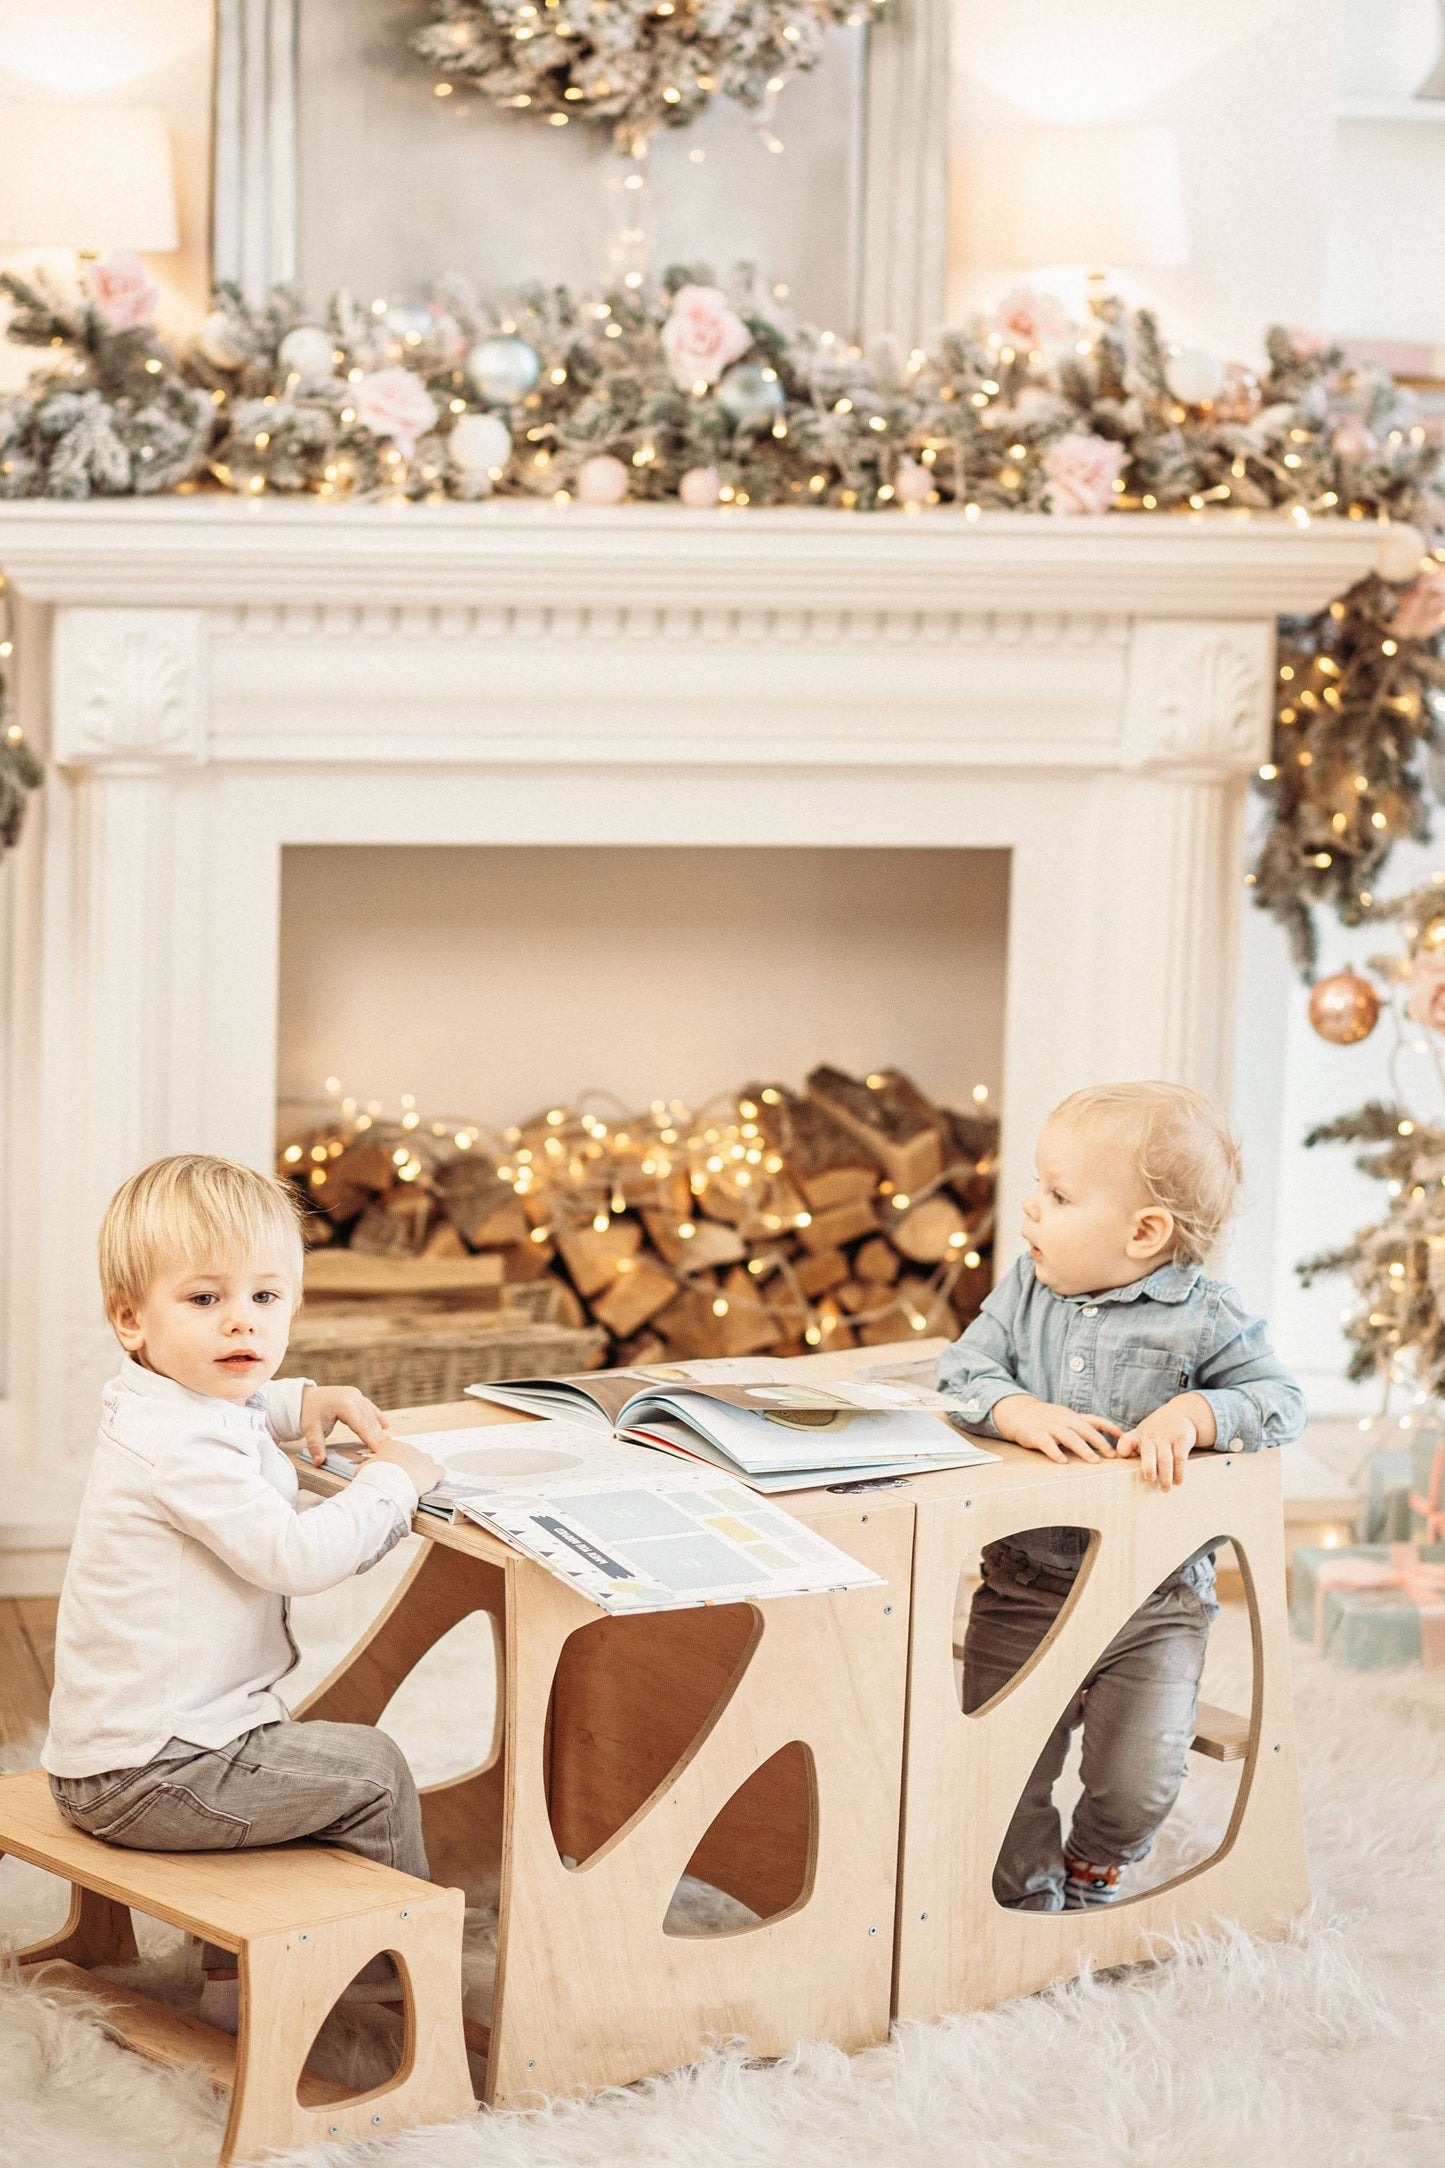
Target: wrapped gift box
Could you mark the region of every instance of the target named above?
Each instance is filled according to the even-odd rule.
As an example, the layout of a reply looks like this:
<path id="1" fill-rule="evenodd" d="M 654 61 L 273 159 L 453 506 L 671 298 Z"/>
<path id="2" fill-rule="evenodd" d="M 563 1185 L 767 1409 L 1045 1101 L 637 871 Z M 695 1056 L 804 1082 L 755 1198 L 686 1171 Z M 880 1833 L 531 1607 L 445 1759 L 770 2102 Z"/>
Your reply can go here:
<path id="1" fill-rule="evenodd" d="M 1332 1660 L 1364 1671 L 1422 1661 L 1430 1668 L 1445 1667 L 1445 1545 L 1369 1544 L 1329 1548 L 1301 1547 L 1292 1559 L 1291 1618 L 1295 1631 Z"/>
<path id="2" fill-rule="evenodd" d="M 1389 1445 L 1376 1448 L 1368 1458 L 1368 1484 L 1363 1531 L 1366 1543 L 1373 1545 L 1407 1541 L 1412 1534 L 1409 1498 L 1419 1481 L 1428 1476 L 1428 1467 L 1417 1472 L 1416 1462 L 1423 1440 L 1414 1445 Z"/>
<path id="3" fill-rule="evenodd" d="M 1440 1432 L 1433 1428 L 1408 1442 L 1379 1446 L 1370 1456 L 1363 1532 L 1367 1544 L 1439 1540 L 1441 1530 L 1428 1527 L 1424 1513 L 1432 1494 L 1441 1502 L 1441 1487 L 1436 1467 L 1441 1455 Z"/>

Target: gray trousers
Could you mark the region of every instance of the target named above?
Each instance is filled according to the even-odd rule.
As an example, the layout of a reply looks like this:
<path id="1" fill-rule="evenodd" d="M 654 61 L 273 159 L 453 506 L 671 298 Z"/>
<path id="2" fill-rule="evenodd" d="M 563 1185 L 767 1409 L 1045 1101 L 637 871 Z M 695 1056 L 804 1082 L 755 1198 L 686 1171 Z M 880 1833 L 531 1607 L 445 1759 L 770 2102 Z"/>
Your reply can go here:
<path id="1" fill-rule="evenodd" d="M 387 1734 L 366 1725 L 278 1721 L 257 1728 L 214 1750 L 173 1739 L 145 1765 L 81 1778 L 50 1777 L 51 1789 L 61 1813 L 72 1825 L 106 1842 L 143 1851 L 207 1851 L 269 1846 L 305 1837 L 329 1843 L 420 1878 L 429 1878 L 417 1790 L 404 1756 Z M 212 1945 L 203 1946 L 204 1965 L 230 1969 L 234 1956 Z M 383 1979 L 391 1968 L 375 1959 L 361 1977 Z"/>
<path id="2" fill-rule="evenodd" d="M 1195 1586 L 1175 1575 L 1154 1592 L 1109 1643 L 1074 1694 L 1040 1753 L 1005 1837 L 992 1882 L 998 1902 L 1018 1909 L 1056 1911 L 1074 1903 L 1096 1901 L 1069 1874 L 1067 1860 L 1084 1861 L 1103 1871 L 1145 1858 L 1177 1795 L 1185 1775 L 1211 1615 Z M 986 1560 L 985 1579 L 973 1597 L 964 1642 L 963 1708 L 971 1714 L 1001 1690 L 1046 1637 L 1068 1598 L 1069 1583 L 1049 1576 L 1027 1582 Z M 1075 1729 L 1082 1725 L 1082 1789 L 1066 1845 L 1052 1795 Z"/>

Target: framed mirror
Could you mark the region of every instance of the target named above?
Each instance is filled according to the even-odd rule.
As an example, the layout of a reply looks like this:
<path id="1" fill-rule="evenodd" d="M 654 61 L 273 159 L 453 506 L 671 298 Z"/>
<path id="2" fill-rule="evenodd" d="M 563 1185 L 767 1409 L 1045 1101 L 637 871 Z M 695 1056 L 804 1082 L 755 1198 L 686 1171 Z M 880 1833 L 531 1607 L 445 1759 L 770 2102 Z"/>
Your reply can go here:
<path id="1" fill-rule="evenodd" d="M 455 271 L 471 277 L 483 293 L 502 293 L 532 279 L 586 287 L 606 277 L 617 234 L 641 199 L 621 193 L 630 168 L 603 127 L 545 128 L 535 116 L 502 112 L 461 80 L 439 97 L 439 76 L 407 42 L 431 14 L 429 0 L 218 0 L 212 246 L 214 273 L 255 297 L 290 279 L 317 299 L 342 285 L 361 293 L 404 295 Z M 718 97 L 689 127 L 659 130 L 646 163 L 643 217 L 654 273 L 671 261 L 754 262 L 769 284 L 784 286 L 798 315 L 857 337 L 888 330 L 910 343 L 941 320 L 946 257 L 949 0 L 891 0 L 880 24 L 830 30 L 824 61 L 789 84 L 767 129 L 737 103 Z"/>

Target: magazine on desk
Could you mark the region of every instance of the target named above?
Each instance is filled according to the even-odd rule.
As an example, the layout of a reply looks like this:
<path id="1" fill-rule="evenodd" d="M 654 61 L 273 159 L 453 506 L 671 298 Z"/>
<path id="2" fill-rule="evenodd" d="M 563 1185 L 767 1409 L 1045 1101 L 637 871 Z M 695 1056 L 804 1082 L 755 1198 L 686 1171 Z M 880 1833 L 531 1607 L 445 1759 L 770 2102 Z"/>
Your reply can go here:
<path id="1" fill-rule="evenodd" d="M 789 1359 L 725 1358 L 664 1366 L 470 1386 L 470 1395 L 530 1415 L 591 1426 L 616 1439 L 708 1464 L 763 1493 L 825 1487 L 848 1481 L 881 1480 L 986 1462 L 998 1458 L 970 1440 L 951 1422 L 952 1402 L 887 1363 L 858 1374 L 801 1378 Z"/>
<path id="2" fill-rule="evenodd" d="M 471 1520 L 488 1529 L 610 1613 L 652 1611 L 882 1585 L 878 1575 L 768 1501 L 702 1463 L 672 1458 L 614 1438 L 603 1426 L 555 1419 L 544 1424 L 482 1426 L 459 1430 L 402 1434 L 444 1466 L 445 1480 L 421 1500 L 422 1511 Z M 363 1448 L 331 1447 L 325 1466 L 349 1479 L 366 1456 Z"/>

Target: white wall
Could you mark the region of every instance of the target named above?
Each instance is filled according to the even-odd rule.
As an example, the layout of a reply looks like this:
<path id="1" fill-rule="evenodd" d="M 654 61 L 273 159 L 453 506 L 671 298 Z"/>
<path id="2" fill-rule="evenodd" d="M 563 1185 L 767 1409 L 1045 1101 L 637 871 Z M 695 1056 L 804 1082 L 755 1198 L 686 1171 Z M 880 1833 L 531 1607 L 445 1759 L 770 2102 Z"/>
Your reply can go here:
<path id="1" fill-rule="evenodd" d="M 1001 1074 L 1008 865 L 1006 852 L 813 849 L 313 848 L 288 850 L 284 862 L 279 1088 L 283 1102 L 315 1103 L 329 1074 L 360 1099 L 380 1098 L 395 1113 L 402 1092 L 415 1093 L 421 1111 L 505 1123 L 600 1086 L 634 1106 L 677 1095 L 694 1104 L 760 1076 L 796 1081 L 822 1059 L 858 1072 L 897 1062 L 927 1090 L 959 1103 L 978 1082 L 997 1094 Z"/>

